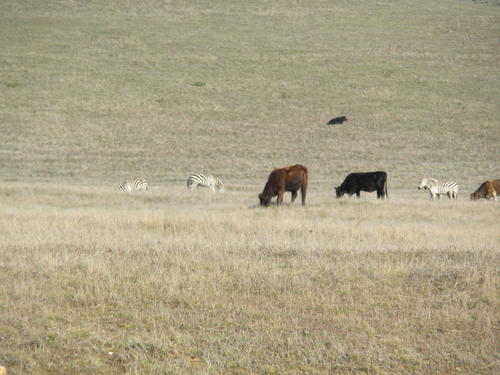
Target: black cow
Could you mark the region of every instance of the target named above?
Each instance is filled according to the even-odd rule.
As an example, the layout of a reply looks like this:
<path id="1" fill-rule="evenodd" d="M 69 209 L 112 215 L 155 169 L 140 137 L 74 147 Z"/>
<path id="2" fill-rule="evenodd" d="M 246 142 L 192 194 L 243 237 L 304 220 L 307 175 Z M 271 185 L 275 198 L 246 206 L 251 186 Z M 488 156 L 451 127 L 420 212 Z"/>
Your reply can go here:
<path id="1" fill-rule="evenodd" d="M 348 121 L 347 117 L 346 116 L 342 116 L 340 117 L 336 117 L 330 120 L 327 124 L 328 125 L 341 124 L 342 126 L 343 122 Z"/>
<path id="2" fill-rule="evenodd" d="M 360 191 L 372 192 L 377 190 L 377 198 L 381 198 L 388 197 L 387 190 L 387 173 L 383 171 L 379 171 L 375 172 L 357 173 L 352 173 L 348 175 L 340 186 L 335 188 L 337 198 L 341 197 L 346 193 L 351 196 L 356 192 L 357 197 L 360 198 Z"/>

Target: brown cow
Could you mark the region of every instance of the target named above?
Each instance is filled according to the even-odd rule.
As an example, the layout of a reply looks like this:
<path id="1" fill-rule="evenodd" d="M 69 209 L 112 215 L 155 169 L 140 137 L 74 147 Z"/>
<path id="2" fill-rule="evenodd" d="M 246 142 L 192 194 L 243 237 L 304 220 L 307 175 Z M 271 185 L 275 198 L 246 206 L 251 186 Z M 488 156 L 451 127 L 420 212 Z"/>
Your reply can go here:
<path id="1" fill-rule="evenodd" d="M 500 178 L 495 180 L 487 180 L 481 184 L 479 188 L 470 196 L 471 200 L 475 200 L 483 198 L 489 199 L 492 198 L 496 201 L 496 194 L 500 192 Z"/>
<path id="2" fill-rule="evenodd" d="M 285 191 L 290 191 L 292 194 L 291 203 L 295 201 L 297 195 L 297 191 L 301 188 L 302 205 L 305 205 L 306 192 L 308 181 L 308 172 L 305 166 L 299 164 L 287 167 L 274 169 L 270 174 L 267 182 L 262 193 L 259 196 L 261 206 L 269 206 L 271 199 L 278 194 L 277 203 L 278 205 L 282 204 Z"/>

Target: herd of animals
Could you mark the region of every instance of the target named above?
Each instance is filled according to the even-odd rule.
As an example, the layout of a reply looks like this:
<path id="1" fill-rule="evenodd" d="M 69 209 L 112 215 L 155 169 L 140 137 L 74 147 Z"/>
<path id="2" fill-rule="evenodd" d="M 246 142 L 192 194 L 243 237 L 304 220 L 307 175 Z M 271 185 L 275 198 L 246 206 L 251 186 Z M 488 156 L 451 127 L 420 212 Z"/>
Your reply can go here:
<path id="1" fill-rule="evenodd" d="M 308 182 L 308 169 L 299 163 L 288 167 L 273 169 L 269 176 L 262 192 L 258 195 L 261 206 L 269 206 L 273 198 L 277 196 L 277 205 L 282 204 L 285 192 L 291 192 L 291 203 L 295 200 L 300 189 L 302 205 L 305 205 Z M 351 173 L 344 179 L 341 185 L 335 188 L 337 198 L 341 198 L 345 194 L 351 196 L 355 194 L 359 199 L 361 191 L 370 192 L 376 191 L 378 199 L 388 198 L 387 187 L 387 173 L 383 171 L 375 171 L 377 172 Z M 432 200 L 439 199 L 445 194 L 450 199 L 458 199 L 459 185 L 454 181 L 441 182 L 433 178 L 423 178 L 418 186 L 419 190 L 423 189 L 428 191 Z M 191 174 L 187 180 L 187 186 L 191 191 L 196 188 L 205 187 L 215 191 L 223 192 L 225 188 L 221 179 L 212 175 L 198 174 Z M 475 192 L 470 195 L 471 201 L 483 198 L 496 200 L 496 196 L 500 191 L 500 179 L 484 181 Z M 133 181 L 125 181 L 117 186 L 117 190 L 124 192 L 145 191 L 149 188 L 147 181 L 142 178 L 138 178 Z"/>
<path id="2" fill-rule="evenodd" d="M 302 205 L 305 205 L 308 182 L 308 171 L 306 167 L 300 164 L 287 167 L 273 169 L 269 176 L 264 188 L 258 197 L 262 206 L 269 206 L 273 198 L 277 195 L 277 204 L 281 206 L 285 192 L 291 192 L 291 203 L 295 201 L 299 189 L 301 193 Z M 359 199 L 361 191 L 371 192 L 376 191 L 378 199 L 388 198 L 387 187 L 387 173 L 382 171 L 374 172 L 350 173 L 344 180 L 341 185 L 335 188 L 336 198 L 340 198 L 345 194 L 351 196 L 355 194 Z M 418 186 L 419 190 L 428 190 L 431 200 L 440 199 L 444 194 L 450 199 L 458 199 L 459 185 L 454 181 L 441 182 L 433 178 L 423 178 Z M 187 186 L 191 191 L 195 188 L 204 187 L 209 188 L 214 192 L 218 191 L 223 192 L 225 188 L 221 178 L 215 176 L 203 174 L 191 174 L 187 180 Z M 471 201 L 483 198 L 496 200 L 496 196 L 500 191 L 500 179 L 484 181 L 475 192 L 470 195 Z M 141 191 L 148 191 L 148 182 L 142 178 L 138 178 L 133 181 L 125 181 L 117 186 L 117 190 L 124 192 Z M 328 121 L 327 125 L 341 125 L 349 119 L 345 116 L 339 116 Z"/>

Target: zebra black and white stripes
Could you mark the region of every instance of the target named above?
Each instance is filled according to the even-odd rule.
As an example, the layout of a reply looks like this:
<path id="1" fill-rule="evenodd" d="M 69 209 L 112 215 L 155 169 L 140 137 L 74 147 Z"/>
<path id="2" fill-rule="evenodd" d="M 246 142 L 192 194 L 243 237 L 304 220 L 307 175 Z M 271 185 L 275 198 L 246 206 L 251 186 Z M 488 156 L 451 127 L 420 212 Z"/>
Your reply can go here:
<path id="1" fill-rule="evenodd" d="M 117 190 L 123 192 L 142 191 L 140 192 L 145 191 L 149 188 L 148 184 L 146 180 L 142 178 L 138 178 L 133 181 L 127 181 L 123 182 L 117 186 Z"/>
<path id="2" fill-rule="evenodd" d="M 131 192 L 132 190 L 132 186 L 130 182 L 128 181 L 126 181 L 121 183 L 115 188 L 119 191 L 124 192 Z"/>
<path id="3" fill-rule="evenodd" d="M 192 191 L 194 187 L 198 188 L 201 186 L 210 188 L 214 192 L 217 190 L 221 192 L 225 191 L 224 185 L 221 178 L 210 175 L 198 174 L 191 174 L 187 180 L 187 187 Z"/>
<path id="4" fill-rule="evenodd" d="M 458 195 L 458 191 L 459 189 L 458 184 L 454 181 L 440 182 L 433 178 L 425 178 L 421 180 L 421 181 L 418 187 L 419 190 L 423 189 L 427 189 L 429 191 L 430 197 L 434 201 L 436 197 L 441 200 L 441 195 L 445 194 L 451 199 L 457 199 Z"/>

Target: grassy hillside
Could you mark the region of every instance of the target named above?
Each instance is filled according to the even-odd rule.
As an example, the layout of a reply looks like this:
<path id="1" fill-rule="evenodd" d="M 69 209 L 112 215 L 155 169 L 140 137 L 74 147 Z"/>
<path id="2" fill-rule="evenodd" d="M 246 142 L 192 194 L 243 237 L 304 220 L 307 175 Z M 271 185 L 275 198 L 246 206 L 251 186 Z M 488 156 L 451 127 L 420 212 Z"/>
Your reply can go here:
<path id="1" fill-rule="evenodd" d="M 499 107 L 499 8 L 462 1 L 386 1 L 302 1 L 254 2 L 215 1 L 183 2 L 158 1 L 138 6 L 135 1 L 91 1 L 80 4 L 63 1 L 2 1 L 0 32 L 1 51 L 0 113 L 3 139 L 1 171 L 3 177 L 20 181 L 26 178 L 113 182 L 132 172 L 162 183 L 172 179 L 184 179 L 191 171 L 206 170 L 233 179 L 248 178 L 262 180 L 271 168 L 301 161 L 311 169 L 314 179 L 331 183 L 352 170 L 387 169 L 397 187 L 409 186 L 424 175 L 458 179 L 467 186 L 498 173 Z M 345 114 L 351 119 L 346 127 L 329 128 L 325 124 L 332 116 Z"/>
<path id="2" fill-rule="evenodd" d="M 233 375 L 428 374 L 494 374 L 498 368 L 498 259 L 500 243 L 497 202 L 468 202 L 468 194 L 487 178 L 499 178 L 500 92 L 500 9 L 494 1 L 326 0 L 261 1 L 93 0 L 5 0 L 0 2 L 0 363 L 10 374 L 229 374 Z M 310 185 L 306 206 L 259 209 L 257 197 L 271 168 L 301 162 L 310 169 Z M 334 200 L 332 189 L 350 171 L 387 170 L 389 177 L 389 200 L 376 201 L 374 194 L 362 193 L 361 199 Z M 415 189 L 422 176 L 457 180 L 461 188 L 458 201 L 429 202 L 427 193 Z M 189 172 L 221 174 L 227 186 L 227 193 L 187 192 L 184 184 Z M 152 189 L 144 194 L 123 194 L 112 190 L 120 181 L 137 176 L 147 177 Z M 342 126 L 327 127 L 327 120 L 345 114 L 350 120 Z"/>

